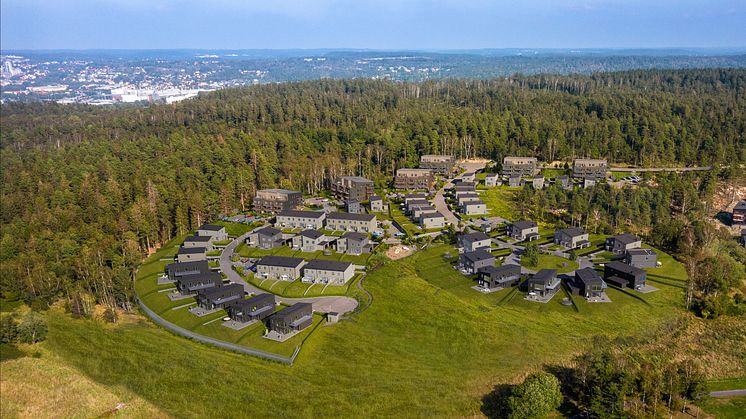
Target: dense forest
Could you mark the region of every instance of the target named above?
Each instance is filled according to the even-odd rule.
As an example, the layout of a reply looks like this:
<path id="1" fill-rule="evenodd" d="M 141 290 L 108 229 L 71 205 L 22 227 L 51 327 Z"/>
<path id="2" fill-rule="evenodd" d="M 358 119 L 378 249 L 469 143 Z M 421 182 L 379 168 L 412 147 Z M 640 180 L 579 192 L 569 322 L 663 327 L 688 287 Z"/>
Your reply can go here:
<path id="1" fill-rule="evenodd" d="M 341 174 L 360 174 L 384 183 L 397 167 L 415 166 L 422 153 L 450 153 L 462 157 L 486 157 L 499 160 L 506 155 L 534 155 L 545 161 L 602 156 L 615 163 L 645 166 L 740 164 L 746 162 L 746 70 L 682 70 L 678 71 L 635 71 L 584 76 L 518 76 L 486 81 L 436 81 L 417 84 L 362 80 L 301 82 L 222 90 L 180 104 L 115 109 L 49 104 L 3 104 L 0 126 L 3 186 L 0 292 L 4 298 L 19 298 L 42 306 L 56 299 L 90 293 L 110 307 L 130 302 L 132 274 L 143 254 L 167 240 L 221 214 L 248 209 L 256 188 L 279 186 L 315 193 L 328 185 L 330 179 Z M 647 214 L 641 219 L 649 224 L 668 213 L 671 205 L 702 205 L 681 197 L 671 188 L 669 206 L 645 208 L 646 196 L 639 197 L 638 210 Z M 639 218 L 634 214 L 618 214 L 596 227 L 606 229 L 622 218 Z M 678 185 L 693 192 L 708 185 Z"/>

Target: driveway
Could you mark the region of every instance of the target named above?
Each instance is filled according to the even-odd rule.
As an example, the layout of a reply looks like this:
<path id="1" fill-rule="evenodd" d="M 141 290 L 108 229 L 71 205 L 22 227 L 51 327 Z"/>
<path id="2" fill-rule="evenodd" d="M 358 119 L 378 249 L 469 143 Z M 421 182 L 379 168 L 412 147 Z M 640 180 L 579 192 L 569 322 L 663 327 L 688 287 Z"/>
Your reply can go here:
<path id="1" fill-rule="evenodd" d="M 433 199 L 433 204 L 437 211 L 441 213 L 445 217 L 447 222 L 452 224 L 458 229 L 460 218 L 455 215 L 448 206 L 445 200 L 444 194 L 445 190 L 453 187 L 453 180 L 460 179 L 463 175 L 459 175 L 452 179 L 447 181 L 442 188 L 437 191 Z M 461 162 L 456 164 L 465 169 L 465 173 L 476 172 L 482 169 L 486 166 L 486 162 Z"/>
<path id="2" fill-rule="evenodd" d="M 290 305 L 301 302 L 307 303 L 311 303 L 315 312 L 325 313 L 334 312 L 342 314 L 353 311 L 358 305 L 357 300 L 344 296 L 333 296 L 298 298 L 289 298 L 276 296 L 277 301 Z M 257 294 L 267 292 L 256 287 L 245 281 L 233 268 L 231 258 L 234 253 L 237 246 L 246 239 L 251 232 L 248 232 L 235 239 L 228 244 L 221 254 L 219 261 L 221 270 L 231 282 L 242 284 L 246 292 Z"/>

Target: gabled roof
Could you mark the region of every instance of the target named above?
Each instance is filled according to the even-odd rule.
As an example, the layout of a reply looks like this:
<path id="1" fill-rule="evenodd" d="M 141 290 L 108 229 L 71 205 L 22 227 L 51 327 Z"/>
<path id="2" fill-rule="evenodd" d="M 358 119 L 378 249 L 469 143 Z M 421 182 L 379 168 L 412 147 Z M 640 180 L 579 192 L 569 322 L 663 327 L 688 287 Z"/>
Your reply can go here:
<path id="1" fill-rule="evenodd" d="M 214 231 L 219 231 L 225 228 L 225 227 L 221 225 L 205 224 L 199 228 L 199 230 Z"/>
<path id="2" fill-rule="evenodd" d="M 257 265 L 270 266 L 289 267 L 296 268 L 304 262 L 304 259 L 300 258 L 289 257 L 281 256 L 263 256 L 257 263 Z"/>
<path id="3" fill-rule="evenodd" d="M 735 205 L 734 210 L 742 210 L 746 211 L 746 200 L 742 200 L 744 201 L 740 201 Z"/>
<path id="4" fill-rule="evenodd" d="M 546 282 L 550 281 L 556 277 L 557 271 L 553 269 L 542 269 L 535 273 L 531 279 L 531 281 L 536 282 Z"/>
<path id="5" fill-rule="evenodd" d="M 282 232 L 281 231 L 271 227 L 266 227 L 255 231 L 257 232 L 256 233 L 261 235 L 268 236 L 274 236 L 278 234 L 282 234 Z"/>
<path id="6" fill-rule="evenodd" d="M 368 238 L 368 235 L 363 233 L 355 232 L 346 232 L 346 233 L 342 235 L 342 238 L 355 241 L 360 241 L 364 240 Z"/>
<path id="7" fill-rule="evenodd" d="M 309 230 L 304 230 L 299 233 L 299 235 L 310 238 L 315 240 L 325 235 L 321 232 L 317 230 L 311 229 L 307 229 Z"/>
<path id="8" fill-rule="evenodd" d="M 527 220 L 521 220 L 513 223 L 512 222 L 512 226 L 520 230 L 523 230 L 537 227 L 537 225 L 535 222 Z"/>
<path id="9" fill-rule="evenodd" d="M 370 214 L 357 214 L 338 212 L 333 212 L 328 214 L 327 219 L 334 220 L 345 220 L 364 221 L 368 222 L 374 220 L 376 215 Z"/>
<path id="10" fill-rule="evenodd" d="M 610 237 L 612 239 L 626 245 L 637 241 L 640 241 L 640 238 L 632 234 L 626 233 Z"/>
<path id="11" fill-rule="evenodd" d="M 575 271 L 575 275 L 577 279 L 578 279 L 587 285 L 594 283 L 598 283 L 603 282 L 602 278 L 599 275 L 593 268 L 588 267 L 581 269 Z"/>
<path id="12" fill-rule="evenodd" d="M 480 241 L 485 240 L 489 240 L 490 238 L 488 235 L 482 232 L 472 232 L 474 233 L 464 234 L 460 236 L 461 240 Z"/>
<path id="13" fill-rule="evenodd" d="M 274 294 L 264 293 L 260 293 L 248 299 L 241 299 L 235 302 L 233 306 L 238 306 L 242 308 L 255 305 L 270 305 L 274 306 L 276 300 Z"/>
<path id="14" fill-rule="evenodd" d="M 274 315 L 277 318 L 283 318 L 293 314 L 299 311 L 306 311 L 304 310 L 312 311 L 312 303 L 297 303 L 293 305 L 282 310 Z"/>
<path id="15" fill-rule="evenodd" d="M 475 251 L 463 253 L 463 256 L 467 259 L 472 262 L 476 262 L 491 259 L 495 259 L 494 255 L 493 255 L 485 250 L 480 248 Z"/>
<path id="16" fill-rule="evenodd" d="M 304 270 L 311 269 L 333 271 L 340 272 L 344 272 L 353 264 L 350 262 L 331 260 L 314 259 L 310 261 L 304 266 Z"/>
<path id="17" fill-rule="evenodd" d="M 567 228 L 559 230 L 557 231 L 568 235 L 571 237 L 576 237 L 582 235 L 587 234 L 582 228 L 574 227 L 569 227 L 571 228 Z"/>
<path id="18" fill-rule="evenodd" d="M 285 210 L 278 213 L 278 216 L 296 217 L 307 218 L 315 218 L 317 219 L 322 217 L 326 214 L 322 211 L 312 211 L 290 210 Z"/>
<path id="19" fill-rule="evenodd" d="M 239 294 L 243 295 L 243 285 L 235 283 L 227 285 L 221 287 L 217 287 L 206 289 L 201 292 L 204 298 L 210 299 L 214 299 L 215 297 L 219 297 L 226 294 Z"/>

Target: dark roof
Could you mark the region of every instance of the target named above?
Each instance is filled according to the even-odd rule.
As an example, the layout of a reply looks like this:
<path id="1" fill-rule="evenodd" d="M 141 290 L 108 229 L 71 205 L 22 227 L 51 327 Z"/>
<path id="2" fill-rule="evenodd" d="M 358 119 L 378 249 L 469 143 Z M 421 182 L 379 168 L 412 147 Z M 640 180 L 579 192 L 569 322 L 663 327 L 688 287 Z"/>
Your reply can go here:
<path id="1" fill-rule="evenodd" d="M 286 267 L 290 267 L 294 268 L 303 263 L 305 259 L 299 258 L 280 256 L 263 256 L 257 263 L 257 265 L 274 266 Z"/>
<path id="2" fill-rule="evenodd" d="M 640 240 L 641 239 L 636 236 L 628 233 L 623 233 L 625 234 L 622 234 L 610 237 L 610 238 L 620 242 L 624 244 L 629 244 Z"/>
<path id="3" fill-rule="evenodd" d="M 740 201 L 735 205 L 734 210 L 745 210 L 746 212 L 746 200 L 742 200 L 744 201 Z"/>
<path id="4" fill-rule="evenodd" d="M 561 175 L 561 176 L 556 177 L 556 180 L 561 181 L 567 181 L 569 180 L 569 176 L 565 175 Z"/>
<path id="5" fill-rule="evenodd" d="M 461 199 L 464 198 L 477 197 L 481 196 L 478 193 L 469 191 L 469 192 L 459 195 L 460 200 Z"/>
<path id="6" fill-rule="evenodd" d="M 345 203 L 347 205 L 358 204 L 358 206 L 360 202 L 358 200 L 352 199 L 348 199 L 350 200 L 346 200 Z"/>
<path id="7" fill-rule="evenodd" d="M 426 198 L 427 194 L 423 193 L 415 193 L 411 194 L 405 194 L 404 197 L 405 199 L 416 198 Z"/>
<path id="8" fill-rule="evenodd" d="M 556 277 L 557 271 L 553 269 L 541 269 L 540 271 L 536 272 L 533 276 L 531 280 L 535 282 L 540 282 L 538 281 L 544 282 L 549 281 Z"/>
<path id="9" fill-rule="evenodd" d="M 409 200 L 406 204 L 408 205 L 406 206 L 424 205 L 429 205 L 429 201 L 425 199 L 424 199 L 417 198 Z"/>
<path id="10" fill-rule="evenodd" d="M 309 230 L 304 230 L 299 233 L 299 235 L 313 239 L 317 239 L 325 235 L 321 232 L 317 230 L 311 229 L 307 229 Z"/>
<path id="11" fill-rule="evenodd" d="M 312 303 L 297 303 L 284 309 L 274 315 L 278 318 L 283 318 L 295 313 L 295 312 L 300 311 L 307 310 L 312 311 Z"/>
<path id="12" fill-rule="evenodd" d="M 746 235 L 746 229 L 742 229 L 741 231 L 741 235 Z"/>
<path id="13" fill-rule="evenodd" d="M 653 250 L 645 248 L 641 248 L 637 249 L 633 249 L 627 250 L 627 253 L 631 255 L 658 255 Z"/>
<path id="14" fill-rule="evenodd" d="M 202 283 L 211 283 L 219 285 L 222 284 L 222 277 L 220 273 L 213 271 L 207 272 L 201 272 L 197 274 L 192 275 L 182 276 L 178 278 L 178 282 L 188 287 L 193 284 Z"/>
<path id="15" fill-rule="evenodd" d="M 319 218 L 323 217 L 325 213 L 322 211 L 312 211 L 290 210 L 285 210 L 278 213 L 278 216 L 298 217 L 307 218 Z"/>
<path id="16" fill-rule="evenodd" d="M 276 302 L 274 294 L 264 293 L 260 293 L 248 299 L 242 299 L 234 304 L 242 306 L 247 306 L 257 304 L 267 303 L 271 302 L 274 306 L 275 300 Z"/>
<path id="17" fill-rule="evenodd" d="M 480 200 L 464 202 L 462 205 L 467 207 L 470 206 L 479 205 L 483 205 L 485 204 L 480 198 Z"/>
<path id="18" fill-rule="evenodd" d="M 206 248 L 202 247 L 180 247 L 177 254 L 179 255 L 186 254 L 199 254 L 206 253 Z"/>
<path id="19" fill-rule="evenodd" d="M 582 228 L 574 227 L 569 228 L 562 229 L 557 231 L 559 232 L 563 232 L 568 235 L 572 237 L 580 236 L 581 235 L 586 234 L 586 233 Z"/>
<path id="20" fill-rule="evenodd" d="M 281 231 L 271 227 L 265 227 L 255 231 L 255 233 L 263 235 L 272 236 L 274 236 L 282 233 Z"/>
<path id="21" fill-rule="evenodd" d="M 629 274 L 636 275 L 635 276 L 641 273 L 644 273 L 645 271 L 639 268 L 617 261 L 612 261 L 605 264 L 605 267 L 621 272 Z"/>
<path id="22" fill-rule="evenodd" d="M 360 221 L 370 221 L 374 219 L 376 215 L 368 214 L 355 214 L 339 212 L 331 212 L 327 217 L 327 219 L 351 220 Z"/>
<path id="23" fill-rule="evenodd" d="M 309 262 L 304 266 L 304 270 L 307 269 L 313 269 L 333 271 L 337 271 L 342 272 L 348 269 L 351 264 L 351 262 L 338 261 L 334 260 L 330 260 L 314 259 Z"/>
<path id="24" fill-rule="evenodd" d="M 490 275 L 497 275 L 513 273 L 517 270 L 517 273 L 520 274 L 521 272 L 521 268 L 519 265 L 511 264 L 502 265 L 497 267 L 495 266 L 488 266 L 482 268 L 478 271 L 486 273 Z"/>
<path id="25" fill-rule="evenodd" d="M 212 236 L 189 236 L 183 241 L 186 242 L 207 242 L 212 240 Z"/>
<path id="26" fill-rule="evenodd" d="M 243 285 L 235 283 L 231 284 L 220 287 L 209 288 L 200 292 L 205 298 L 212 299 L 216 296 L 218 296 L 230 293 L 243 294 Z"/>
<path id="27" fill-rule="evenodd" d="M 485 250 L 480 248 L 472 252 L 466 252 L 462 255 L 471 262 L 475 262 L 490 259 L 496 258 L 490 253 Z"/>
<path id="28" fill-rule="evenodd" d="M 462 241 L 463 240 L 467 240 L 476 241 L 489 240 L 490 238 L 489 236 L 482 232 L 472 232 L 474 233 L 465 234 L 461 236 Z"/>
<path id="29" fill-rule="evenodd" d="M 369 199 L 371 201 L 383 200 L 382 199 L 380 196 L 376 195 L 371 195 Z"/>
<path id="30" fill-rule="evenodd" d="M 368 235 L 363 233 L 355 232 L 346 232 L 342 237 L 349 240 L 358 240 L 358 241 L 367 239 Z"/>
<path id="31" fill-rule="evenodd" d="M 427 212 L 420 215 L 421 220 L 422 219 L 441 218 L 445 218 L 441 213 L 436 211 L 437 212 Z"/>
<path id="32" fill-rule="evenodd" d="M 203 260 L 203 261 L 180 262 L 168 264 L 166 267 L 167 272 L 177 271 L 196 270 L 206 272 L 210 270 L 209 267 L 208 262 Z"/>
<path id="33" fill-rule="evenodd" d="M 205 224 L 199 228 L 199 230 L 218 231 L 219 231 L 225 228 L 225 227 L 221 225 Z"/>
<path id="34" fill-rule="evenodd" d="M 575 273 L 576 278 L 583 282 L 587 285 L 594 282 L 598 283 L 603 281 L 599 274 L 592 268 L 588 267 L 582 269 L 576 270 Z"/>
<path id="35" fill-rule="evenodd" d="M 523 230 L 537 227 L 537 225 L 535 222 L 527 220 L 522 220 L 511 223 L 513 224 L 511 225 L 520 230 Z"/>

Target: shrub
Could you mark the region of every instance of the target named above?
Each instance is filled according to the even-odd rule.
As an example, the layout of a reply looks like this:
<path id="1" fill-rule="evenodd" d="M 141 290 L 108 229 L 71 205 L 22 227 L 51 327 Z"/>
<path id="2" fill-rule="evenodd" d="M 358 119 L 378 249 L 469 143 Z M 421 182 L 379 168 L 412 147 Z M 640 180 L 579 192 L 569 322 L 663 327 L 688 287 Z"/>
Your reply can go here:
<path id="1" fill-rule="evenodd" d="M 507 401 L 508 408 L 510 413 L 508 417 L 512 419 L 537 418 L 543 418 L 560 406 L 562 402 L 562 395 L 559 381 L 555 376 L 545 372 L 539 372 L 530 375 L 520 384 L 514 387 L 510 396 Z"/>
<path id="2" fill-rule="evenodd" d="M 18 337 L 21 342 L 33 344 L 45 340 L 48 330 L 46 321 L 41 314 L 32 311 L 24 317 L 18 325 Z"/>

